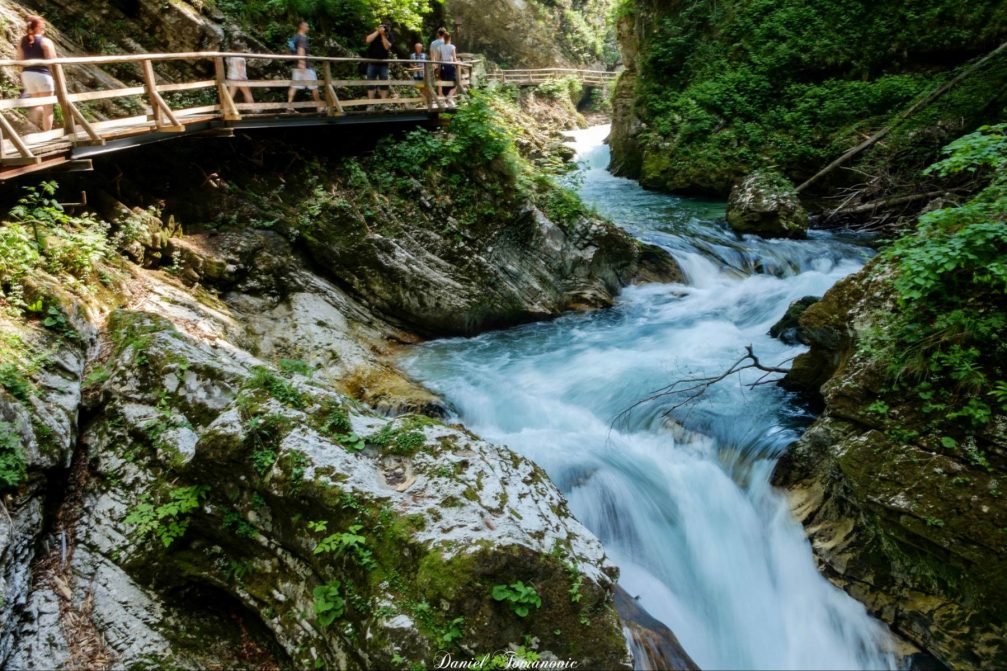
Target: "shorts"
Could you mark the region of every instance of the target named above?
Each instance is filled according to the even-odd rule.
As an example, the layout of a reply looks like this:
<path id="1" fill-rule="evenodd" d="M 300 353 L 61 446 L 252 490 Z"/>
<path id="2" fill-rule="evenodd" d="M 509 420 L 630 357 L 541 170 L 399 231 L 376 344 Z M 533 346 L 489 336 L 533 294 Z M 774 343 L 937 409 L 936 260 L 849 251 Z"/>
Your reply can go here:
<path id="1" fill-rule="evenodd" d="M 292 70 L 292 79 L 294 82 L 301 81 L 306 81 L 317 80 L 317 76 L 314 70 L 310 68 L 296 68 Z M 317 83 L 311 83 L 302 85 L 292 84 L 291 88 L 299 90 L 306 90 L 317 91 L 318 88 Z"/>
<path id="2" fill-rule="evenodd" d="M 366 80 L 388 80 L 389 76 L 389 69 L 387 64 L 381 63 L 367 63 Z M 367 87 L 370 90 L 386 89 L 388 86 L 372 85 Z"/>
<path id="3" fill-rule="evenodd" d="M 456 66 L 452 65 L 443 65 L 441 71 L 440 80 L 450 82 L 454 84 L 456 77 Z"/>
<path id="4" fill-rule="evenodd" d="M 53 76 L 47 72 L 29 71 L 25 71 L 21 73 L 23 86 L 28 94 L 51 94 L 55 91 Z"/>

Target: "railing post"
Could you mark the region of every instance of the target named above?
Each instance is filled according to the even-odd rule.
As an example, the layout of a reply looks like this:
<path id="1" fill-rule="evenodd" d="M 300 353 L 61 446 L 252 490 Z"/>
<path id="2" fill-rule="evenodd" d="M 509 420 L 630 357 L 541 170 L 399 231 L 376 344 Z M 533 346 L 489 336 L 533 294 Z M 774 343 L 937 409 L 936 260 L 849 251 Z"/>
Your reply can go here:
<path id="1" fill-rule="evenodd" d="M 434 102 L 437 101 L 437 107 L 440 107 L 440 103 L 437 99 L 437 93 L 433 75 L 434 67 L 432 63 L 424 61 L 424 86 L 427 93 L 427 103 L 428 111 L 434 111 Z"/>
<path id="2" fill-rule="evenodd" d="M 143 59 L 142 64 L 146 92 L 151 106 L 156 128 L 161 131 L 181 132 L 186 128 L 178 121 L 173 112 L 158 92 L 152 62 L 148 59 Z"/>
<path id="3" fill-rule="evenodd" d="M 326 61 L 323 65 L 324 91 L 325 95 L 327 116 L 341 116 L 346 115 L 339 100 L 334 87 L 330 62 Z"/>
<path id="4" fill-rule="evenodd" d="M 73 113 L 73 107 L 68 98 L 68 91 L 66 85 L 65 76 L 63 71 L 62 64 L 57 63 L 51 66 L 51 72 L 53 77 L 55 88 L 55 92 L 62 112 L 64 133 L 67 135 L 74 135 L 76 131 L 75 124 L 75 117 Z"/>
<path id="5" fill-rule="evenodd" d="M 226 121 L 237 121 L 242 118 L 231 96 L 226 84 L 226 71 L 224 58 L 220 56 L 214 58 L 215 74 L 218 95 L 218 99 L 221 109 L 222 118 Z"/>
<path id="6" fill-rule="evenodd" d="M 463 79 L 463 64 L 457 62 L 455 69 L 455 83 L 456 93 L 459 95 L 463 95 L 465 92 L 465 87 Z"/>
<path id="7" fill-rule="evenodd" d="M 103 145 L 105 141 L 73 103 L 69 99 L 69 95 L 66 85 L 65 75 L 61 64 L 57 63 L 51 66 L 51 72 L 54 81 L 56 96 L 61 108 L 63 118 L 64 134 L 72 137 L 73 142 L 78 143 L 75 137 L 78 123 L 84 129 L 93 144 Z"/>
<path id="8" fill-rule="evenodd" d="M 0 156 L 8 166 L 15 162 L 24 164 L 39 163 L 41 159 L 34 155 L 30 150 L 16 131 L 2 114 L 0 114 L 0 129 L 2 129 L 0 136 Z M 6 156 L 6 150 L 3 146 L 3 134 L 6 134 L 10 139 L 12 143 L 21 155 L 20 159 L 16 159 Z"/>

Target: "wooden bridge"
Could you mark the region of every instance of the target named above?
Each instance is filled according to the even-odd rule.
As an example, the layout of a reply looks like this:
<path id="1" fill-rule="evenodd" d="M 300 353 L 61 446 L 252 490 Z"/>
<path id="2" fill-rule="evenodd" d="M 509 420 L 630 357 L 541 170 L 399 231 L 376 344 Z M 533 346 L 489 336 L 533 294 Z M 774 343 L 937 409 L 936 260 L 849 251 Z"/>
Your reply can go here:
<path id="1" fill-rule="evenodd" d="M 56 86 L 52 96 L 0 100 L 0 181 L 38 170 L 89 168 L 91 157 L 125 148 L 184 135 L 232 133 L 236 129 L 432 121 L 453 102 L 441 94 L 452 88 L 463 95 L 471 83 L 472 62 L 457 63 L 455 81 L 437 80 L 435 67 L 446 63 L 425 61 L 421 69 L 414 61 L 394 59 L 379 62 L 389 65 L 390 80 L 377 82 L 364 79 L 361 72 L 371 60 L 357 58 L 309 57 L 309 66 L 315 70 L 317 79 L 292 81 L 291 68 L 300 56 L 225 52 L 198 52 L 190 53 L 73 57 L 32 61 L 0 60 L 0 66 L 48 66 Z M 19 133 L 4 112 L 53 104 L 63 125 L 50 131 Z M 116 73 L 100 80 L 129 84 L 71 92 L 66 71 L 76 68 L 86 69 L 92 74 L 74 80 L 95 80 L 94 67 Z M 299 100 L 287 104 L 287 91 L 291 86 L 317 87 L 320 102 Z M 227 78 L 229 58 L 245 58 L 249 79 L 233 80 Z M 366 87 L 377 84 L 390 87 L 387 99 L 368 99 Z M 254 102 L 237 102 L 241 86 L 253 91 Z"/>
<path id="2" fill-rule="evenodd" d="M 293 55 L 217 52 L 72 57 L 31 61 L 0 60 L 0 67 L 46 65 L 54 78 L 55 90 L 52 96 L 0 100 L 0 181 L 42 170 L 90 170 L 92 157 L 135 146 L 183 136 L 228 135 L 240 129 L 366 124 L 422 123 L 436 121 L 439 114 L 454 104 L 442 94 L 452 88 L 461 96 L 475 82 L 472 62 L 458 62 L 454 81 L 436 79 L 443 63 L 402 60 L 373 61 L 366 59 L 310 56 L 310 66 L 316 72 L 314 80 L 292 80 L 292 68 L 301 57 Z M 553 68 L 549 69 L 500 71 L 487 75 L 486 80 L 526 85 L 572 76 L 591 86 L 609 83 L 616 75 L 610 72 Z M 54 104 L 61 127 L 46 132 L 19 132 L 5 113 Z M 320 102 L 299 100 L 287 104 L 287 91 L 291 86 L 317 87 Z M 360 72 L 374 61 L 389 65 L 390 80 L 377 82 L 365 80 Z M 228 79 L 228 59 L 244 58 L 249 79 Z M 388 98 L 368 99 L 366 87 L 377 84 L 389 87 Z M 89 90 L 71 90 L 70 82 L 104 82 Z M 236 94 L 244 87 L 253 92 L 254 102 L 238 102 Z M 68 78 L 67 71 L 83 76 Z"/>
<path id="3" fill-rule="evenodd" d="M 603 87 L 615 81 L 618 76 L 617 72 L 597 70 L 566 68 L 544 68 L 540 69 L 520 69 L 500 70 L 487 73 L 487 80 L 520 86 L 535 86 L 555 79 L 573 78 L 578 79 L 584 86 L 592 86 Z"/>

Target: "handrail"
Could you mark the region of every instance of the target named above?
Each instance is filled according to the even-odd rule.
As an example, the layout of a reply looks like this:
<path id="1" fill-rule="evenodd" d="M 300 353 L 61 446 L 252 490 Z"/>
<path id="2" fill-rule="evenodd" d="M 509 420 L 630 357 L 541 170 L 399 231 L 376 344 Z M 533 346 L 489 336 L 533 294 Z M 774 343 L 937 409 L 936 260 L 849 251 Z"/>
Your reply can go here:
<path id="1" fill-rule="evenodd" d="M 244 114 L 282 124 L 285 116 L 308 108 L 327 117 L 346 116 L 347 108 L 360 110 L 377 104 L 377 111 L 423 109 L 434 114 L 454 105 L 442 95 L 450 88 L 462 96 L 473 82 L 474 61 L 419 61 L 395 58 L 387 59 L 218 51 L 195 52 L 157 53 L 59 57 L 52 59 L 0 60 L 0 67 L 48 66 L 56 88 L 51 96 L 21 99 L 0 99 L 0 112 L 56 104 L 62 108 L 63 127 L 47 131 L 22 134 L 0 113 L 0 179 L 70 159 L 74 154 L 72 148 L 83 144 L 102 145 L 110 140 L 152 133 L 181 133 L 194 124 L 240 122 Z M 68 89 L 65 67 L 114 65 L 126 63 L 138 64 L 139 80 L 115 87 L 72 92 Z M 317 73 L 311 80 L 287 77 L 229 80 L 227 59 L 236 57 L 285 63 L 308 60 Z M 138 115 L 129 107 L 119 109 L 133 115 L 95 121 L 78 103 L 119 98 L 136 100 L 145 97 L 146 113 Z M 334 65 L 357 67 L 367 63 L 402 66 L 414 75 L 407 78 L 369 80 L 359 76 L 335 77 Z M 270 96 L 251 102 L 237 103 L 232 94 L 238 89 L 287 89 L 293 87 L 317 90 L 314 102 L 294 102 L 281 93 L 283 103 Z M 206 61 L 213 69 L 212 79 L 204 79 L 205 73 L 171 82 L 159 81 L 153 66 L 176 61 Z M 170 94 L 201 89 L 216 89 L 209 97 L 172 107 Z M 338 94 L 367 87 L 380 87 L 392 96 L 340 99 Z M 457 65 L 453 79 L 445 82 L 436 66 Z M 420 96 L 399 94 L 402 87 L 418 88 Z"/>
<path id="2" fill-rule="evenodd" d="M 555 67 L 551 68 L 536 68 L 514 69 L 500 69 L 489 74 L 504 73 L 526 73 L 549 72 L 569 72 L 616 77 L 619 73 L 614 71 L 585 69 L 581 68 L 560 68 Z"/>
<path id="3" fill-rule="evenodd" d="M 0 67 L 16 66 L 23 67 L 55 65 L 99 65 L 149 61 L 168 61 L 240 57 L 256 59 L 281 60 L 306 60 L 318 62 L 341 63 L 396 63 L 415 64 L 419 62 L 437 65 L 459 65 L 472 67 L 476 61 L 416 61 L 409 59 L 374 59 L 355 57 L 332 57 L 309 54 L 305 56 L 290 54 L 271 54 L 255 52 L 228 52 L 205 51 L 199 52 L 127 54 L 121 55 L 60 57 L 51 59 L 17 60 L 9 59 L 0 60 Z"/>

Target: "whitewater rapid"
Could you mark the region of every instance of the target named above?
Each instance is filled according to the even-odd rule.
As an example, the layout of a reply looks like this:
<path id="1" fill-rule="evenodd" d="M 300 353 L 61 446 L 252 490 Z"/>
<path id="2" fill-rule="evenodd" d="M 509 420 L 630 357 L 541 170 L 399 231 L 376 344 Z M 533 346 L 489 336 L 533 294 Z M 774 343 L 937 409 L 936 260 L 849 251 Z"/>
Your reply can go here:
<path id="1" fill-rule="evenodd" d="M 796 298 L 822 294 L 836 281 L 860 268 L 871 252 L 856 241 L 818 233 L 805 241 L 739 239 L 723 224 L 723 205 L 653 193 L 607 172 L 606 126 L 573 133 L 581 166 L 578 187 L 585 201 L 641 239 L 663 246 L 681 263 L 687 283 L 628 288 L 613 309 L 462 339 L 434 341 L 410 351 L 403 364 L 412 375 L 445 397 L 465 424 L 486 439 L 505 444 L 542 465 L 566 495 L 576 516 L 604 542 L 607 552 L 621 570 L 620 583 L 643 607 L 675 631 L 684 648 L 703 669 L 894 669 L 895 658 L 885 650 L 888 632 L 857 602 L 825 580 L 816 569 L 810 546 L 782 496 L 768 484 L 775 461 L 810 420 L 781 389 L 773 386 L 745 387 L 762 373 L 728 379 L 692 405 L 665 416 L 670 400 L 642 406 L 613 428 L 615 414 L 675 379 L 721 373 L 752 343 L 765 363 L 782 362 L 803 351 L 769 338 L 766 332 Z"/>

